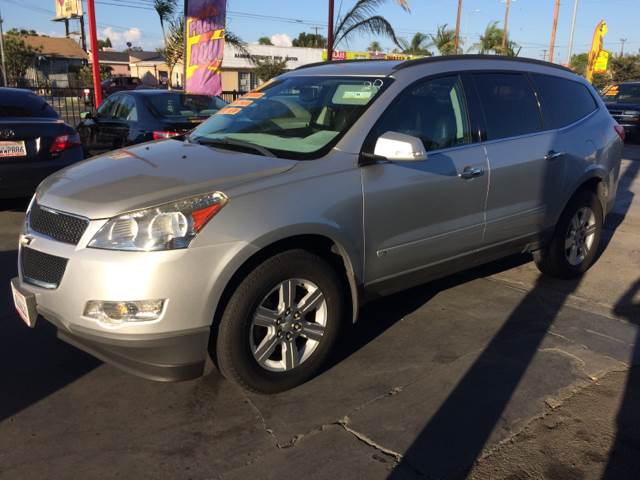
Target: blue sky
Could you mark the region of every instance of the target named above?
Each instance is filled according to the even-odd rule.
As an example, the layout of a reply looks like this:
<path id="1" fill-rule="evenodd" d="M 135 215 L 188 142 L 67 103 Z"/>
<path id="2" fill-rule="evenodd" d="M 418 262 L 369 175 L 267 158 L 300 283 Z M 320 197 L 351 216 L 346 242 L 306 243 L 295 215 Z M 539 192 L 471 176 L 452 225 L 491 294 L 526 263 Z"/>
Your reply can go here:
<path id="1" fill-rule="evenodd" d="M 228 27 L 247 42 L 254 42 L 260 37 L 277 35 L 280 40 L 296 37 L 300 31 L 313 32 L 315 27 L 326 34 L 327 0 L 228 0 Z M 640 0 L 579 0 L 578 16 L 574 52 L 586 51 L 590 43 L 594 27 L 600 19 L 605 19 L 610 27 L 604 47 L 615 52 L 620 50 L 620 38 L 626 38 L 625 51 L 637 53 L 640 49 Z M 96 0 L 97 22 L 103 35 L 109 35 L 119 48 L 128 40 L 147 49 L 153 49 L 161 44 L 161 33 L 156 14 L 146 6 L 152 0 Z M 544 49 L 549 47 L 554 0 L 512 0 L 509 28 L 511 38 L 523 46 L 521 56 L 542 58 Z M 390 20 L 400 35 L 407 38 L 417 31 L 432 33 L 441 24 L 455 25 L 457 0 L 410 0 L 411 13 L 406 13 L 391 1 L 379 11 Z M 64 35 L 64 25 L 50 21 L 54 10 L 55 0 L 0 0 L 5 29 L 16 27 L 31 28 L 49 35 Z M 491 20 L 499 20 L 501 25 L 504 14 L 504 0 L 463 0 L 462 35 L 467 39 L 465 46 L 471 46 Z M 566 55 L 573 0 L 562 0 L 556 44 L 556 59 L 564 62 Z M 364 49 L 373 38 L 361 37 L 348 46 L 352 49 Z M 354 4 L 355 0 L 335 0 L 337 9 L 341 6 L 343 11 Z M 382 40 L 383 47 L 392 47 L 391 42 Z M 134 4 L 143 8 L 127 8 L 125 4 Z"/>

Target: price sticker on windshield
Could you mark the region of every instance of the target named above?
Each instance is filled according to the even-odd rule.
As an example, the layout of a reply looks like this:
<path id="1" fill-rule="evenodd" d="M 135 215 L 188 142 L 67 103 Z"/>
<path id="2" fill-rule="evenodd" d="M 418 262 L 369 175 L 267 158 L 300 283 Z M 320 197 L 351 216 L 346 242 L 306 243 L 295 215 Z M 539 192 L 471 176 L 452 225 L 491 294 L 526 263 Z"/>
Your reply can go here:
<path id="1" fill-rule="evenodd" d="M 252 100 L 244 100 L 238 99 L 240 100 L 237 100 L 231 104 L 230 103 L 230 107 L 245 107 L 250 105 L 254 103 L 253 102 Z"/>
<path id="2" fill-rule="evenodd" d="M 261 98 L 266 94 L 262 92 L 250 92 L 246 94 L 241 98 L 250 99 L 257 99 Z"/>
<path id="3" fill-rule="evenodd" d="M 239 108 L 230 107 L 226 107 L 218 111 L 219 116 L 220 115 L 235 115 L 241 111 L 243 109 Z"/>

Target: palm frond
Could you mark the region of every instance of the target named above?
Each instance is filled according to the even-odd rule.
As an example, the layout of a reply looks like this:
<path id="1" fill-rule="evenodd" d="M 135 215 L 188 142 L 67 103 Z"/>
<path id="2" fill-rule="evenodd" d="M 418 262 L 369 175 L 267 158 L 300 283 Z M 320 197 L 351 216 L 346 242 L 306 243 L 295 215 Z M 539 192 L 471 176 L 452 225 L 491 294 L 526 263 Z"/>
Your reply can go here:
<path id="1" fill-rule="evenodd" d="M 225 30 L 224 39 L 226 44 L 230 45 L 237 49 L 243 55 L 250 55 L 246 47 L 247 45 L 238 35 L 228 30 Z"/>
<path id="2" fill-rule="evenodd" d="M 342 41 L 348 41 L 353 34 L 364 32 L 371 35 L 386 37 L 393 41 L 394 44 L 400 47 L 400 43 L 390 22 L 383 17 L 378 15 L 375 15 L 360 21 L 352 23 L 336 38 L 335 45 L 337 45 Z"/>

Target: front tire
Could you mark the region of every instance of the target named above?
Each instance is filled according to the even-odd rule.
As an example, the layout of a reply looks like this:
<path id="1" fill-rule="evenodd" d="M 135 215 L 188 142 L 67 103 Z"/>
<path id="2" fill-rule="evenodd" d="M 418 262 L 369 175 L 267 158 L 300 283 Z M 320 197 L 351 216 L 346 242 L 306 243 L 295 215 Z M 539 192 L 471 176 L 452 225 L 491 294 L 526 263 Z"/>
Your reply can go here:
<path id="1" fill-rule="evenodd" d="M 275 393 L 295 387 L 316 375 L 326 361 L 335 342 L 344 312 L 344 290 L 343 283 L 333 267 L 322 258 L 303 250 L 290 250 L 271 257 L 259 265 L 243 279 L 231 297 L 220 320 L 215 353 L 218 366 L 223 376 L 248 390 L 263 393 Z"/>
<path id="2" fill-rule="evenodd" d="M 552 238 L 546 247 L 534 253 L 534 259 L 538 268 L 543 274 L 558 278 L 568 279 L 578 277 L 587 271 L 595 261 L 602 233 L 603 219 L 603 211 L 601 203 L 595 194 L 585 190 L 577 193 L 571 200 L 563 212 L 557 224 Z"/>

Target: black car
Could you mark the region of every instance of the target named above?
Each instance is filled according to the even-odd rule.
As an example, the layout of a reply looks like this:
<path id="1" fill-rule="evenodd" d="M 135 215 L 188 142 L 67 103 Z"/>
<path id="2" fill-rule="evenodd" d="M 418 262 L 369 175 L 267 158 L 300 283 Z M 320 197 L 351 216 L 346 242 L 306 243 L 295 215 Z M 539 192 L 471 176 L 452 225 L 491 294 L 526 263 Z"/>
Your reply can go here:
<path id="1" fill-rule="evenodd" d="M 151 90 L 136 90 L 125 92 L 117 92 L 106 99 L 93 116 L 87 115 L 77 127 L 86 153 L 91 155 L 125 146 L 178 135 L 188 132 L 227 104 L 221 98 L 207 96 L 187 94 L 181 91 Z"/>
<path id="2" fill-rule="evenodd" d="M 14 198 L 32 195 L 34 190 L 42 180 L 53 172 L 83 159 L 83 152 L 78 133 L 61 119 L 57 113 L 45 100 L 28 90 L 8 88 L 0 88 L 0 198 Z"/>
<path id="3" fill-rule="evenodd" d="M 106 97 L 116 92 L 121 91 L 130 90 L 134 90 L 138 88 L 143 85 L 142 81 L 137 77 L 114 77 L 102 81 L 101 85 L 103 97 Z"/>
<path id="4" fill-rule="evenodd" d="M 606 88 L 603 93 L 603 98 L 608 109 L 612 116 L 620 125 L 624 127 L 627 139 L 636 142 L 640 142 L 640 81 L 628 82 L 612 85 Z"/>

